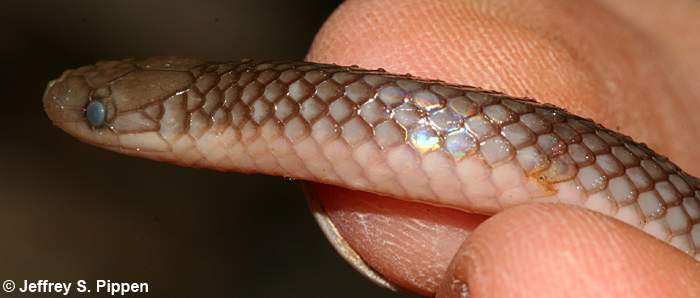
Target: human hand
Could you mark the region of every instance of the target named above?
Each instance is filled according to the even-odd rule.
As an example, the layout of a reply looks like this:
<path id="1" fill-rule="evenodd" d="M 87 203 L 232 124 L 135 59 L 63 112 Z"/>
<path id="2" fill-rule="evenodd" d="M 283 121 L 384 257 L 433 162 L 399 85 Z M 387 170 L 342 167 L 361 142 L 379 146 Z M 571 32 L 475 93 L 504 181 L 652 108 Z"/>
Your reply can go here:
<path id="1" fill-rule="evenodd" d="M 700 173 L 700 164 L 693 163 L 694 138 L 700 133 L 700 119 L 686 115 L 696 115 L 700 107 L 692 104 L 700 92 L 690 79 L 700 74 L 700 59 L 688 49 L 700 49 L 700 43 L 683 42 L 684 34 L 665 34 L 680 28 L 700 28 L 693 24 L 653 26 L 631 18 L 629 11 L 593 2 L 522 1 L 368 1 L 348 1 L 337 11 L 321 30 L 308 56 L 311 61 L 351 64 L 426 77 L 502 91 L 511 95 L 531 97 L 563 107 L 630 135 L 669 157 L 690 173 Z M 334 223 L 355 250 L 376 270 L 389 280 L 409 290 L 425 295 L 459 296 L 454 290 L 467 283 L 471 295 L 556 297 L 565 296 L 700 296 L 700 265 L 692 258 L 632 227 L 598 213 L 562 205 L 528 205 L 501 212 L 481 224 L 485 217 L 434 207 L 381 198 L 373 195 L 317 185 L 316 191 Z M 675 13 L 674 22 L 682 24 L 683 11 Z M 650 2 L 637 8 L 648 11 L 655 4 Z M 688 2 L 687 9 L 700 9 Z"/>

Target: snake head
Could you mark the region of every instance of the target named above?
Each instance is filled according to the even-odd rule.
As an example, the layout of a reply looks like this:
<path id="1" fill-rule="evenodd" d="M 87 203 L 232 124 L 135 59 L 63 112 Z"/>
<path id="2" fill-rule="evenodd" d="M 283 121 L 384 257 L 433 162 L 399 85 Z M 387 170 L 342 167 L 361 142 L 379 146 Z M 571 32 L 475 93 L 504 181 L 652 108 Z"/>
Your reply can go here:
<path id="1" fill-rule="evenodd" d="M 110 74 L 104 72 L 106 64 L 81 67 L 65 71 L 60 77 L 49 82 L 43 97 L 43 102 L 45 111 L 54 124 L 80 140 L 97 145 L 106 144 L 116 144 L 117 135 L 110 130 L 111 123 L 114 119 L 116 110 L 114 106 L 110 104 L 112 100 L 106 100 L 111 92 L 109 82 L 118 77 L 119 73 Z M 88 107 L 90 107 L 91 117 L 92 121 L 88 121 Z M 105 119 L 99 119 L 101 111 Z M 130 70 L 123 69 L 125 73 Z"/>
<path id="2" fill-rule="evenodd" d="M 182 125 L 165 116 L 166 108 L 163 102 L 187 91 L 195 79 L 190 69 L 201 63 L 200 61 L 168 57 L 158 57 L 143 60 L 107 61 L 66 71 L 57 79 L 49 82 L 43 98 L 45 111 L 55 125 L 82 141 L 122 153 L 143 155 L 149 152 L 165 152 L 170 149 L 167 141 L 162 138 L 161 131 L 171 129 L 176 125 Z"/>

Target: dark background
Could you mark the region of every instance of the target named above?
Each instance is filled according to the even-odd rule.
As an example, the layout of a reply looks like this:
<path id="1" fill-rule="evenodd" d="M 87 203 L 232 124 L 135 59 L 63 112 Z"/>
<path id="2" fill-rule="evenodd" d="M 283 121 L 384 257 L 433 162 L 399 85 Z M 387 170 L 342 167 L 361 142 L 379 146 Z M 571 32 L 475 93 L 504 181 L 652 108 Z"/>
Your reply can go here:
<path id="1" fill-rule="evenodd" d="M 52 126 L 42 110 L 41 97 L 46 83 L 66 69 L 107 59 L 161 55 L 191 56 L 209 60 L 230 60 L 242 58 L 302 59 L 319 27 L 340 1 L 285 1 L 222 0 L 214 1 L 4 1 L 0 17 L 1 100 L 0 130 L 0 280 L 11 279 L 19 284 L 25 279 L 75 282 L 81 278 L 91 283 L 98 279 L 150 283 L 149 297 L 393 297 L 395 293 L 373 286 L 341 260 L 320 232 L 308 211 L 299 186 L 274 177 L 254 176 L 189 169 L 122 156 L 82 144 Z"/>

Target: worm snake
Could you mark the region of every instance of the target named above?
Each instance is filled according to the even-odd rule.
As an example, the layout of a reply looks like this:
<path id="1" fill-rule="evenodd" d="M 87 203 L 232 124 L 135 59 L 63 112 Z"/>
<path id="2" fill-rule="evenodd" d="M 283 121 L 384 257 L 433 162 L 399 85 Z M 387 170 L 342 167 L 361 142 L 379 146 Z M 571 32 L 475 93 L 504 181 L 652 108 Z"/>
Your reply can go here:
<path id="1" fill-rule="evenodd" d="M 43 99 L 45 111 L 54 124 L 81 141 L 121 153 L 187 166 L 248 173 L 259 173 L 317 182 L 475 213 L 490 215 L 509 207 L 529 202 L 557 202 L 581 206 L 616 218 L 638 228 L 700 260 L 700 181 L 680 169 L 665 157 L 626 136 L 555 106 L 473 87 L 360 68 L 302 62 L 257 62 L 249 60 L 221 63 L 174 57 L 156 57 L 139 60 L 108 61 L 67 71 L 49 84 Z M 323 215 L 322 207 L 311 203 L 323 228 L 341 253 L 366 275 L 384 286 L 393 287 L 363 263 Z"/>

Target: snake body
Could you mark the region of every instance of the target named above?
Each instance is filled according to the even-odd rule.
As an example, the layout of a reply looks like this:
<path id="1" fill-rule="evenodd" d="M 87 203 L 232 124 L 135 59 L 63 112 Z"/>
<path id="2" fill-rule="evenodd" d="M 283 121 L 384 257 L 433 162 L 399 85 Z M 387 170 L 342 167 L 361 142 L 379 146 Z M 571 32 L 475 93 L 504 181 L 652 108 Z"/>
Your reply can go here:
<path id="1" fill-rule="evenodd" d="M 122 153 L 188 166 L 249 173 L 262 173 L 330 184 L 474 213 L 491 214 L 514 205 L 530 202 L 558 202 L 577 205 L 612 216 L 638 228 L 700 260 L 700 180 L 684 172 L 666 158 L 628 137 L 557 107 L 478 88 L 360 68 L 302 62 L 255 62 L 250 60 L 222 63 L 213 63 L 184 58 L 158 57 L 140 60 L 108 61 L 67 71 L 58 79 L 50 82 L 43 99 L 46 113 L 55 124 L 82 141 Z"/>

